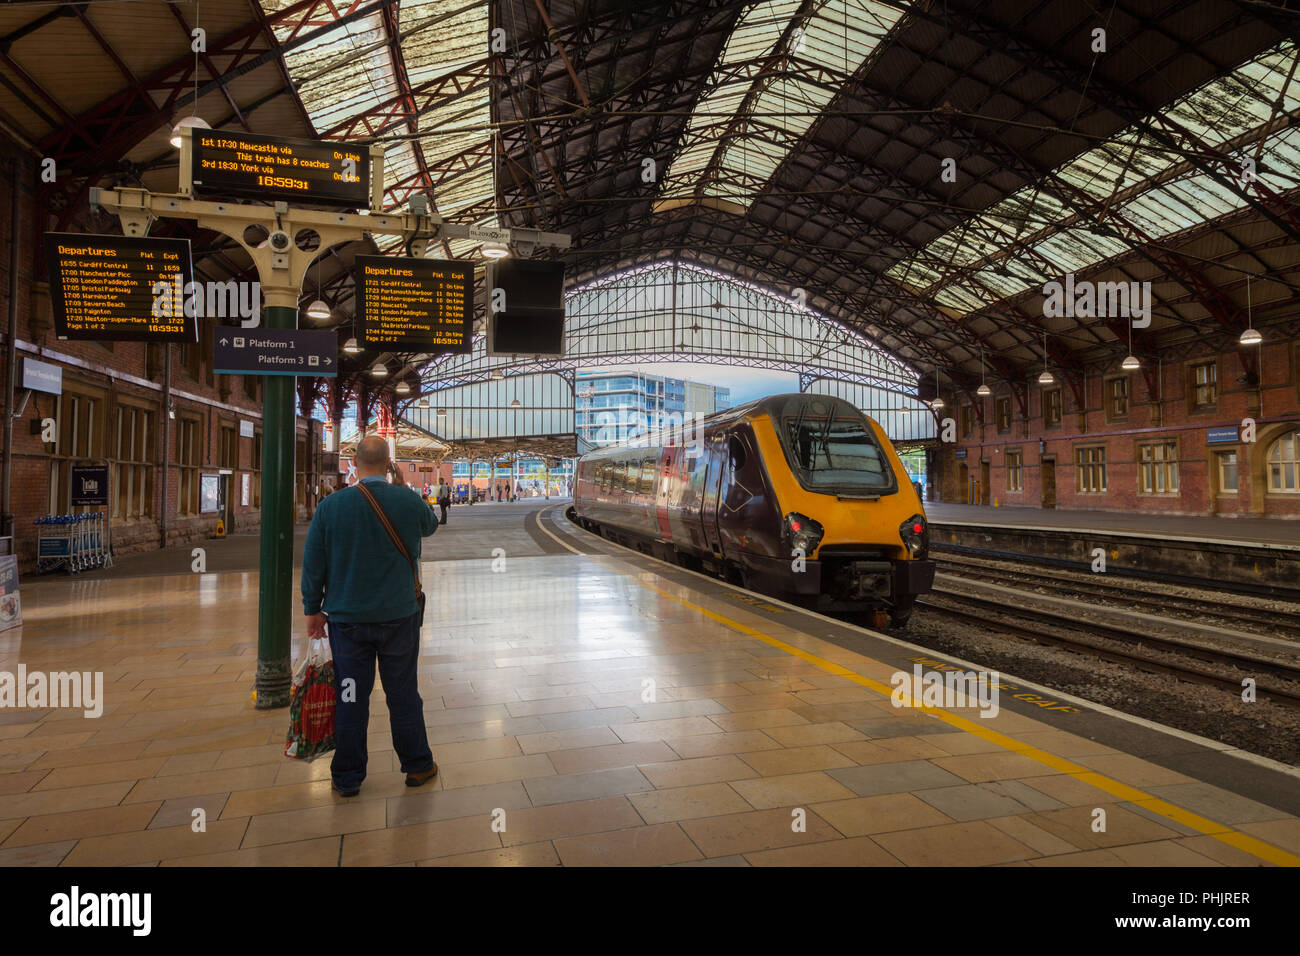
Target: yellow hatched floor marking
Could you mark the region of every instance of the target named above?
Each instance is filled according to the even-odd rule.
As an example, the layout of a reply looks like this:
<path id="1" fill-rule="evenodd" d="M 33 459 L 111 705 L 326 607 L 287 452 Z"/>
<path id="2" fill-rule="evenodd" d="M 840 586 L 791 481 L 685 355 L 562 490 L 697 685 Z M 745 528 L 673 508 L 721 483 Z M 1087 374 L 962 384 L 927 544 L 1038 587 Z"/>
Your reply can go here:
<path id="1" fill-rule="evenodd" d="M 1300 866 L 1300 857 L 1242 832 L 1184 809 L 1137 788 L 1133 787 L 948 711 L 918 702 L 908 695 L 908 704 L 951 725 L 1005 749 L 1025 756 L 1110 794 L 1125 802 L 1129 802 L 1278 866 Z M 638 579 L 641 586 L 705 616 L 714 621 L 812 664 L 825 672 L 842 677 L 887 697 L 892 697 L 894 688 L 826 660 L 815 655 Z M 636 575 L 618 572 L 635 579 Z"/>

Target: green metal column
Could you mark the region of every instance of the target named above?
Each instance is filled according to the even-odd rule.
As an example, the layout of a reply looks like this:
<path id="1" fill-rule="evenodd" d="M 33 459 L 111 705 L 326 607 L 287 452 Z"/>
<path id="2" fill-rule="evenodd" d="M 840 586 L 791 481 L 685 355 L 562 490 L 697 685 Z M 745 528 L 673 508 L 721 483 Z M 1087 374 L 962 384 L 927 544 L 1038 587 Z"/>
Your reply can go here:
<path id="1" fill-rule="evenodd" d="M 264 407 L 259 602 L 258 655 L 256 674 L 256 709 L 265 709 L 289 706 L 291 679 L 290 641 L 295 600 L 293 574 L 295 463 L 295 377 L 284 375 L 264 376 Z M 291 307 L 269 306 L 264 310 L 265 329 L 296 329 L 298 312 Z"/>

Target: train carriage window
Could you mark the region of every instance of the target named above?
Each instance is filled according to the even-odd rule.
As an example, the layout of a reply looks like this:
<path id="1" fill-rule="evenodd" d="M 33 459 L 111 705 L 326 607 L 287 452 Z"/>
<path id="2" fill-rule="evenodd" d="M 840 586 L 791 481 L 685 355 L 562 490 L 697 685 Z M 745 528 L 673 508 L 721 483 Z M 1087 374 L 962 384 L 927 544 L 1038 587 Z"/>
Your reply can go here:
<path id="1" fill-rule="evenodd" d="M 742 439 L 737 435 L 732 435 L 729 442 L 729 451 L 733 472 L 733 474 L 743 469 L 746 461 L 746 450 Z"/>
<path id="2" fill-rule="evenodd" d="M 657 459 L 656 457 L 644 458 L 641 465 L 638 488 L 638 493 L 645 495 L 653 493 Z"/>
<path id="3" fill-rule="evenodd" d="M 627 462 L 619 460 L 613 467 L 613 487 L 620 491 L 627 491 Z"/>

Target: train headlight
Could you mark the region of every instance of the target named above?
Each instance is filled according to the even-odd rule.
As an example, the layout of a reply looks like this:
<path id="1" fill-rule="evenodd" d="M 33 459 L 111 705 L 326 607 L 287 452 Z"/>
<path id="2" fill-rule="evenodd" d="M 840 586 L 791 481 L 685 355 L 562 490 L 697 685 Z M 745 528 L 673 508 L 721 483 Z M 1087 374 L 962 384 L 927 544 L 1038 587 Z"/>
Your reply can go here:
<path id="1" fill-rule="evenodd" d="M 824 530 L 821 524 L 816 521 L 798 513 L 790 513 L 785 516 L 784 525 L 785 533 L 792 549 L 800 549 L 805 557 L 811 556 L 819 544 L 824 534 Z"/>
<path id="2" fill-rule="evenodd" d="M 907 548 L 912 559 L 923 559 L 928 555 L 929 535 L 928 525 L 923 515 L 917 514 L 908 519 L 900 525 L 899 532 L 902 541 Z"/>

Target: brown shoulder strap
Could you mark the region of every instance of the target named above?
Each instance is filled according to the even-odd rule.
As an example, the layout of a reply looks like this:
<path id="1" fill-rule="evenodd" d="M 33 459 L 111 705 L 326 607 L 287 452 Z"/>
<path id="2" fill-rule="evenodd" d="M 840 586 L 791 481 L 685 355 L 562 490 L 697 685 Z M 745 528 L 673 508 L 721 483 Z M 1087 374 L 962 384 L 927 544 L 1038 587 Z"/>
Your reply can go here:
<path id="1" fill-rule="evenodd" d="M 355 487 L 362 492 L 381 523 L 401 554 L 411 566 L 417 595 L 423 592 L 414 560 L 388 516 L 371 491 L 365 487 L 363 482 L 359 481 Z"/>

